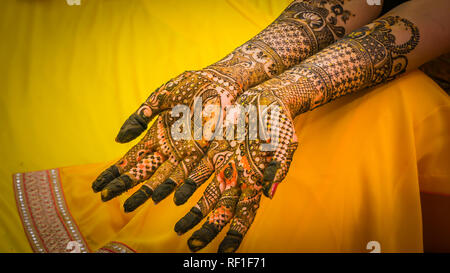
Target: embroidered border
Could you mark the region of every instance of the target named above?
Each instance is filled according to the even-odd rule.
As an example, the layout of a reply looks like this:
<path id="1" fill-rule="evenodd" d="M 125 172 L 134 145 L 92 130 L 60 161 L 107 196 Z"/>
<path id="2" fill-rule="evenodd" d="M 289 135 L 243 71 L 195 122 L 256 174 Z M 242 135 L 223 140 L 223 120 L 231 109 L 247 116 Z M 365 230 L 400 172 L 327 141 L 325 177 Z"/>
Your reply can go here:
<path id="1" fill-rule="evenodd" d="M 113 241 L 108 243 L 107 244 L 96 251 L 98 253 L 135 253 L 137 252 L 125 244 L 118 242 Z"/>
<path id="2" fill-rule="evenodd" d="M 26 235 L 34 252 L 49 253 L 68 252 L 67 249 L 69 242 L 77 242 L 76 252 L 89 252 L 89 249 L 85 241 L 67 207 L 60 181 L 60 177 L 58 169 L 52 169 L 50 170 L 13 174 L 13 180 L 16 202 Z"/>

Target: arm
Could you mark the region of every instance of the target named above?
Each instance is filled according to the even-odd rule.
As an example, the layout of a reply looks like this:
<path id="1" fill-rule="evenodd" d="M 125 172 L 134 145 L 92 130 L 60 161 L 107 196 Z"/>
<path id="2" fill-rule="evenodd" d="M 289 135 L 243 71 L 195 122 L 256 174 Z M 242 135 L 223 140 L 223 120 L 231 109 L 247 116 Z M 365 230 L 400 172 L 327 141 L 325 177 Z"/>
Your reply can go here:
<path id="1" fill-rule="evenodd" d="M 448 1 L 442 0 L 435 1 L 431 4 L 423 0 L 418 0 L 405 3 L 374 22 L 349 34 L 344 38 L 284 73 L 277 78 L 257 87 L 264 89 L 271 88 L 290 110 L 293 116 L 313 109 L 343 95 L 388 82 L 432 59 L 450 50 L 450 31 L 448 15 L 450 8 Z"/>

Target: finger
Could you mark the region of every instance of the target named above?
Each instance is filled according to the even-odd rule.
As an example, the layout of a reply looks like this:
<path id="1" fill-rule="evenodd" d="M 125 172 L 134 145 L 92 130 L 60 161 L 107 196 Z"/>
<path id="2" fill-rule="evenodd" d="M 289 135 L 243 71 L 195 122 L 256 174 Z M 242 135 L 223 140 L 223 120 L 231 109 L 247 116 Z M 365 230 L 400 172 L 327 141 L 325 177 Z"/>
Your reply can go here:
<path id="1" fill-rule="evenodd" d="M 170 158 L 161 165 L 149 179 L 145 183 L 142 187 L 126 200 L 123 206 L 125 212 L 131 212 L 146 202 L 152 195 L 157 185 L 169 177 L 170 173 L 175 169 L 178 163 L 174 158 Z"/>
<path id="2" fill-rule="evenodd" d="M 99 192 L 100 191 L 110 182 L 121 175 L 118 167 L 116 165 L 112 165 L 100 174 L 92 184 L 92 188 L 95 193 Z"/>
<path id="3" fill-rule="evenodd" d="M 182 160 L 181 160 L 177 166 L 167 179 L 164 180 L 164 182 L 156 186 L 155 190 L 152 196 L 153 202 L 157 203 L 161 201 L 176 189 L 186 179 L 187 175 L 198 163 L 199 159 L 204 153 L 200 150 L 193 150 L 191 155 L 190 154 Z"/>
<path id="4" fill-rule="evenodd" d="M 137 111 L 130 116 L 128 118 L 121 127 L 117 136 L 116 137 L 116 141 L 120 143 L 125 143 L 130 141 L 134 139 L 147 129 L 148 123 L 152 120 L 154 116 L 160 112 L 158 108 L 152 108 L 152 105 L 148 104 L 147 101 L 141 105 Z M 150 100 L 157 95 L 153 92 L 148 99 Z"/>
<path id="5" fill-rule="evenodd" d="M 246 233 L 250 227 L 256 215 L 257 210 L 259 206 L 261 195 L 260 186 L 256 186 L 254 187 L 249 187 L 242 191 L 242 193 L 236 206 L 236 213 L 231 222 L 229 231 L 219 246 L 218 253 L 230 253 L 236 251 L 240 245 Z"/>
<path id="6" fill-rule="evenodd" d="M 184 204 L 200 185 L 202 185 L 211 175 L 215 169 L 220 169 L 223 165 L 227 163 L 230 157 L 233 153 L 229 151 L 231 148 L 228 141 L 213 141 L 209 147 L 207 152 L 207 156 L 202 158 L 202 160 L 200 163 L 189 176 L 185 182 L 177 191 L 174 196 L 174 201 L 176 205 Z"/>
<path id="7" fill-rule="evenodd" d="M 153 92 L 144 103 L 140 106 L 138 110 L 127 119 L 121 128 L 116 138 L 116 141 L 122 143 L 128 142 L 134 139 L 146 130 L 148 123 L 157 115 L 163 111 L 168 109 L 181 102 L 187 104 L 186 97 L 194 92 L 187 92 L 196 87 L 191 83 L 187 84 L 192 74 L 191 72 L 186 72 L 171 80 Z"/>
<path id="8" fill-rule="evenodd" d="M 180 205 L 185 203 L 192 195 L 198 187 L 199 187 L 213 174 L 214 168 L 208 157 L 204 156 L 198 165 L 191 173 L 187 179 L 184 182 L 177 190 L 174 195 L 174 201 L 176 205 Z"/>
<path id="9" fill-rule="evenodd" d="M 219 182 L 215 176 L 210 184 L 206 187 L 205 191 L 200 199 L 194 207 L 181 219 L 177 222 L 174 228 L 175 232 L 179 235 L 183 234 L 192 228 L 196 225 L 214 208 L 218 201 L 221 195 L 220 187 Z"/>
<path id="10" fill-rule="evenodd" d="M 152 195 L 152 200 L 156 203 L 154 204 L 158 203 L 170 194 L 184 179 L 186 175 L 186 170 L 184 165 L 181 161 L 169 176 L 168 178 L 164 180 L 164 182 L 158 185 L 155 189 Z"/>
<path id="11" fill-rule="evenodd" d="M 105 186 L 113 180 L 129 170 L 133 167 L 145 156 L 156 148 L 158 144 L 156 136 L 157 130 L 156 126 L 152 126 L 148 131 L 145 137 L 143 137 L 141 141 L 131 148 L 120 160 L 100 174 L 97 178 L 92 184 L 92 188 L 94 192 L 98 192 L 104 189 Z"/>
<path id="12" fill-rule="evenodd" d="M 223 228 L 230 221 L 234 214 L 236 204 L 238 200 L 239 196 L 239 189 L 234 188 L 224 192 L 219 201 L 216 207 L 207 220 L 202 226 L 199 230 L 195 231 L 192 235 L 188 240 L 188 245 L 191 251 L 195 252 L 200 250 L 212 241 Z"/>
<path id="13" fill-rule="evenodd" d="M 228 162 L 217 175 L 217 177 L 223 192 L 214 210 L 200 229 L 194 232 L 188 241 L 188 245 L 191 251 L 195 252 L 203 248 L 212 241 L 223 228 L 232 218 L 235 211 L 236 203 L 238 202 L 241 190 L 238 186 L 238 173 L 234 162 Z"/>
<path id="14" fill-rule="evenodd" d="M 119 195 L 143 181 L 151 177 L 151 176 L 156 170 L 165 160 L 164 156 L 158 152 L 154 152 L 147 155 L 132 168 L 127 172 L 116 178 L 112 181 L 102 190 L 101 195 L 102 200 L 105 202 Z"/>
<path id="15" fill-rule="evenodd" d="M 270 198 L 273 198 L 278 184 L 283 180 L 286 175 L 292 160 L 293 154 L 297 146 L 297 140 L 294 129 L 292 120 L 288 116 L 281 112 L 279 117 L 276 121 L 271 121 L 270 131 L 271 137 L 277 138 L 275 150 L 272 160 L 264 171 L 263 178 L 263 189 L 264 195 Z"/>
<path id="16" fill-rule="evenodd" d="M 273 159 L 268 165 L 264 172 L 262 186 L 263 184 L 263 192 L 266 197 L 273 198 L 276 191 L 278 185 L 283 181 L 287 174 L 295 151 L 297 148 L 298 144 L 297 142 L 293 142 L 289 144 L 285 151 L 275 154 Z"/>

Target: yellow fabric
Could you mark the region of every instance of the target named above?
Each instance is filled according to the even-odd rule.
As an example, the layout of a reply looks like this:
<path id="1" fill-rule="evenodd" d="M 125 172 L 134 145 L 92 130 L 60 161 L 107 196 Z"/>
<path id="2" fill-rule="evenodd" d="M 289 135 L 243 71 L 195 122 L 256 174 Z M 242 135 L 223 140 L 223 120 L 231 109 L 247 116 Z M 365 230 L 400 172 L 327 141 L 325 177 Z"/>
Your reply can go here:
<path id="1" fill-rule="evenodd" d="M 131 192 L 107 203 L 102 203 L 99 196 L 92 193 L 90 186 L 94 178 L 134 144 L 118 145 L 113 140 L 121 124 L 156 87 L 184 70 L 201 68 L 215 61 L 257 33 L 274 19 L 290 1 L 236 1 L 86 1 L 81 0 L 81 6 L 67 6 L 64 1 L 4 1 L 0 10 L 0 86 L 1 157 L 0 172 L 0 252 L 31 252 L 17 213 L 11 182 L 11 173 L 51 168 L 57 166 L 79 166 L 61 168 L 62 183 L 69 208 L 92 251 L 111 241 L 122 241 L 137 251 L 172 252 L 188 251 L 186 241 L 192 231 L 180 237 L 173 232 L 173 226 L 198 199 L 204 186 L 184 206 L 175 207 L 170 197 L 156 206 L 149 202 L 132 214 L 123 214 L 121 205 Z M 287 178 L 279 187 L 273 200 L 264 199 L 257 216 L 239 251 L 269 252 L 326 251 L 366 251 L 366 243 L 373 240 L 380 241 L 382 251 L 422 251 L 422 228 L 419 193 L 419 187 L 428 192 L 450 193 L 450 143 L 450 104 L 448 96 L 433 82 L 421 72 L 416 71 L 380 88 L 343 98 L 301 116 L 295 122 L 300 145 Z M 205 251 L 216 251 L 224 232 Z M 99 164 L 79 165 L 93 162 L 108 162 Z"/>

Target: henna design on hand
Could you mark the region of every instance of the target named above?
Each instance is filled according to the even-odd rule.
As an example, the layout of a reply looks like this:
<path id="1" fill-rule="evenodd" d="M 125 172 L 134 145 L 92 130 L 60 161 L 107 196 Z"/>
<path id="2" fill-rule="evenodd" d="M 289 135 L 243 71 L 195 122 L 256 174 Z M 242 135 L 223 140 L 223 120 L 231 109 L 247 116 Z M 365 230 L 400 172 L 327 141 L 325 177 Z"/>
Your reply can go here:
<path id="1" fill-rule="evenodd" d="M 171 108 L 179 104 L 187 105 L 192 109 L 195 98 L 200 97 L 211 104 L 219 105 L 222 110 L 229 105 L 245 90 L 279 74 L 284 70 L 298 63 L 344 35 L 346 29 L 338 24 L 345 24 L 351 12 L 343 8 L 344 0 L 320 1 L 295 1 L 269 26 L 259 34 L 220 61 L 199 71 L 187 71 L 163 85 L 150 95 L 134 114 L 130 116 L 119 131 L 116 140 L 121 143 L 131 141 L 147 129 L 147 125 L 155 116 L 160 115 L 160 117 L 149 130 L 148 134 L 118 162 L 103 172 L 91 186 L 95 192 L 102 191 L 102 200 L 107 201 L 142 182 L 148 180 L 138 191 L 124 203 L 125 211 L 132 211 L 151 197 L 155 202 L 159 202 L 168 195 L 181 184 L 183 185 L 174 197 L 175 203 L 179 205 L 185 202 L 199 186 L 213 171 L 211 163 L 199 162 L 210 142 L 206 140 L 192 140 L 179 142 L 173 141 L 170 126 L 173 122 L 169 117 Z M 202 167 L 192 173 L 193 168 L 199 163 Z M 339 23 L 337 18 L 342 18 Z"/>

